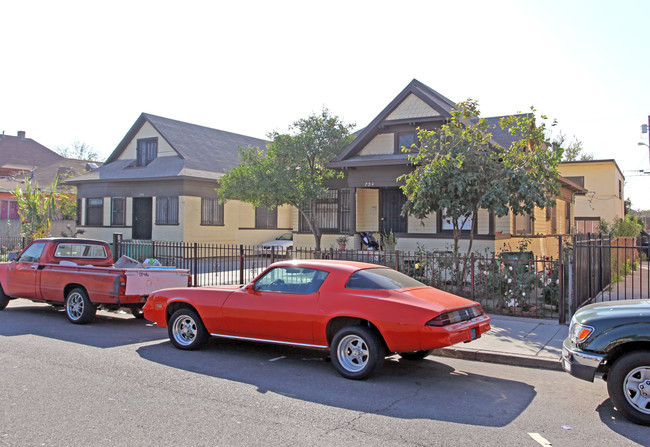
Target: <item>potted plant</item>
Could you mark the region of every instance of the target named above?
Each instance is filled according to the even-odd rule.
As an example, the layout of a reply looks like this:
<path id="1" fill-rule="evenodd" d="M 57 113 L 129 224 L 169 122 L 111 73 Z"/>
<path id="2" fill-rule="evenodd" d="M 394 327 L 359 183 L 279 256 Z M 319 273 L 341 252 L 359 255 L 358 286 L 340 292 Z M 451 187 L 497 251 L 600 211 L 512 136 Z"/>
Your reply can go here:
<path id="1" fill-rule="evenodd" d="M 345 251 L 346 249 L 346 245 L 349 239 L 349 236 L 347 235 L 342 235 L 338 237 L 337 236 L 336 242 L 338 243 L 338 247 L 340 251 Z"/>

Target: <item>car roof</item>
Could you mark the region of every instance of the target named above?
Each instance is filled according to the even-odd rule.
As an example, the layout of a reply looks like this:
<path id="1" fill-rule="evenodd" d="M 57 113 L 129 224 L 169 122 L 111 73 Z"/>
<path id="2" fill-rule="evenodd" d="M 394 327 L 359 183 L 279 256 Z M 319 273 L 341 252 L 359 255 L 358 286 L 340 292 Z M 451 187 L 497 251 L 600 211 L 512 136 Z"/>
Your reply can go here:
<path id="1" fill-rule="evenodd" d="M 291 260 L 289 261 L 283 261 L 272 264 L 273 267 L 283 266 L 300 267 L 318 269 L 332 271 L 336 270 L 341 271 L 346 271 L 351 273 L 362 269 L 375 268 L 389 268 L 384 266 L 369 263 L 353 261 L 333 260 Z"/>

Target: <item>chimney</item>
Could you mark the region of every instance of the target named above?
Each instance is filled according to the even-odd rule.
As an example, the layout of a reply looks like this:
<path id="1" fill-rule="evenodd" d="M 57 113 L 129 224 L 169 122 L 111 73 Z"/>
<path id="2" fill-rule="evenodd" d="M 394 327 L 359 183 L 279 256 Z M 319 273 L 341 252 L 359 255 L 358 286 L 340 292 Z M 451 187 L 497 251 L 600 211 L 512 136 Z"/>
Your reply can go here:
<path id="1" fill-rule="evenodd" d="M 17 134 L 18 137 L 22 139 L 25 139 L 26 133 L 25 131 L 18 131 Z"/>

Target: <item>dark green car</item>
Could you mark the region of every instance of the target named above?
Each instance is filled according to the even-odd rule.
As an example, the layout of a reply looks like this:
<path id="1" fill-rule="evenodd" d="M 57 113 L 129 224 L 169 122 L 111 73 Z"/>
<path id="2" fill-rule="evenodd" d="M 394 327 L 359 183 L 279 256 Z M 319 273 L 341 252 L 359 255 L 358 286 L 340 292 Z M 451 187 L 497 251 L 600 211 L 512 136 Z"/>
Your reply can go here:
<path id="1" fill-rule="evenodd" d="M 613 404 L 622 414 L 632 421 L 641 424 L 650 425 L 650 300 L 628 300 L 588 305 L 579 309 L 572 319 L 568 337 L 564 340 L 562 364 L 565 370 L 574 376 L 587 381 L 593 381 L 595 377 L 602 377 L 607 383 L 608 393 Z"/>

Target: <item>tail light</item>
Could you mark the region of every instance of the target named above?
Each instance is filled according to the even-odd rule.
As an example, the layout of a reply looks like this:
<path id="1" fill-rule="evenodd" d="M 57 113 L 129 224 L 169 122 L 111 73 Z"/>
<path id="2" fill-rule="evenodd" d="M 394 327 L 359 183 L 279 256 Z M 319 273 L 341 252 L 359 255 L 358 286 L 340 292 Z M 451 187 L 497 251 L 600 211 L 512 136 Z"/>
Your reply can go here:
<path id="1" fill-rule="evenodd" d="M 122 275 L 123 276 L 120 276 L 119 295 L 123 297 L 126 293 L 126 276 Z"/>
<path id="2" fill-rule="evenodd" d="M 192 287 L 192 276 L 190 275 L 188 275 L 188 282 L 187 287 Z"/>
<path id="3" fill-rule="evenodd" d="M 473 319 L 484 314 L 484 312 L 481 306 L 477 305 L 472 307 L 460 309 L 443 313 L 432 319 L 426 323 L 426 326 L 432 326 L 436 327 L 445 326 Z"/>

